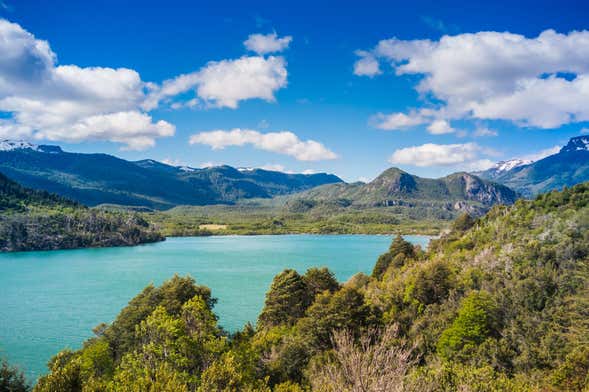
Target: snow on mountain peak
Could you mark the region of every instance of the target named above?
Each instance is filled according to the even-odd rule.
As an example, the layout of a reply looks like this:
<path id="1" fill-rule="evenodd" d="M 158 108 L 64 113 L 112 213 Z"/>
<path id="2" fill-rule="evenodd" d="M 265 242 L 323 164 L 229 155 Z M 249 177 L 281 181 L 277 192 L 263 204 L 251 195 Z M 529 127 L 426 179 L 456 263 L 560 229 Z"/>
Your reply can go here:
<path id="1" fill-rule="evenodd" d="M 181 171 L 188 172 L 192 172 L 196 171 L 196 169 L 188 166 L 178 166 L 178 167 Z"/>
<path id="2" fill-rule="evenodd" d="M 54 154 L 63 153 L 62 149 L 58 146 L 48 145 L 38 145 L 22 140 L 0 140 L 0 151 L 5 151 L 30 150 L 38 152 Z"/>
<path id="3" fill-rule="evenodd" d="M 495 164 L 491 169 L 494 169 L 496 172 L 501 173 L 506 172 L 520 166 L 529 164 L 533 162 L 532 160 L 518 159 L 513 159 L 509 160 L 501 161 Z"/>
<path id="4" fill-rule="evenodd" d="M 589 136 L 577 136 L 579 137 L 574 137 L 569 140 L 568 144 L 563 147 L 562 148 L 560 152 L 584 151 L 589 151 Z"/>
<path id="5" fill-rule="evenodd" d="M 39 146 L 28 142 L 23 140 L 2 140 L 0 143 L 0 151 L 10 151 L 24 149 L 31 149 L 35 151 L 39 151 Z"/>

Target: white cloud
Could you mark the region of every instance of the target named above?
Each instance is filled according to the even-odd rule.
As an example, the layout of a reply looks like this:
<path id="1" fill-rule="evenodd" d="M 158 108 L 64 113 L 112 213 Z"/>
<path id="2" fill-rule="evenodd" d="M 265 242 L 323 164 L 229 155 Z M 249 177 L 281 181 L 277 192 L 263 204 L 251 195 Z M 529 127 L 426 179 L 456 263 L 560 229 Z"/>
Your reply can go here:
<path id="1" fill-rule="evenodd" d="M 438 107 L 439 111 L 432 120 L 439 119 L 447 120 L 464 118 L 509 120 L 519 125 L 543 128 L 554 128 L 569 123 L 589 120 L 589 106 L 585 104 L 589 99 L 589 31 L 574 31 L 567 34 L 560 34 L 548 29 L 533 39 L 515 33 L 483 32 L 442 37 L 439 41 L 425 40 L 402 40 L 394 38 L 381 41 L 365 55 L 389 63 L 398 75 L 413 74 L 422 76 L 415 89 L 425 97 L 429 96 L 442 103 Z"/>
<path id="2" fill-rule="evenodd" d="M 498 136 L 498 132 L 494 130 L 490 129 L 486 127 L 477 127 L 475 131 L 473 132 L 473 136 L 478 137 Z"/>
<path id="3" fill-rule="evenodd" d="M 141 149 L 154 145 L 156 138 L 174 135 L 174 126 L 164 121 L 153 122 L 151 116 L 140 111 L 139 106 L 145 97 L 146 84 L 142 82 L 138 73 L 126 68 L 80 67 L 73 65 L 56 65 L 56 57 L 46 41 L 39 40 L 16 24 L 0 19 L 0 105 L 0 111 L 10 113 L 10 118 L 0 121 L 0 136 L 8 138 L 28 138 L 71 141 L 102 140 L 121 143 L 132 149 Z"/>
<path id="4" fill-rule="evenodd" d="M 281 52 L 287 49 L 289 45 L 292 40 L 292 36 L 286 36 L 278 39 L 277 32 L 266 34 L 267 35 L 259 34 L 251 34 L 245 42 L 244 40 L 244 45 L 248 51 L 252 51 L 260 55 L 263 55 L 268 53 Z"/>
<path id="5" fill-rule="evenodd" d="M 421 167 L 442 166 L 452 166 L 459 167 L 470 170 L 479 169 L 484 166 L 489 167 L 494 163 L 490 160 L 481 158 L 480 155 L 485 154 L 489 155 L 490 151 L 482 147 L 475 143 L 457 144 L 450 144 L 444 145 L 428 143 L 422 145 L 398 149 L 389 157 L 389 162 L 393 164 L 410 165 Z"/>
<path id="6" fill-rule="evenodd" d="M 387 114 L 379 113 L 373 116 L 370 121 L 376 128 L 383 130 L 404 130 L 419 125 L 423 124 L 428 121 L 419 113 L 415 112 L 411 112 L 407 114 L 403 113 L 395 113 Z"/>
<path id="7" fill-rule="evenodd" d="M 57 58 L 47 42 L 36 38 L 17 24 L 0 19 L 0 112 L 8 113 L 8 117 L 0 120 L 0 136 L 8 138 L 48 139 L 55 141 L 73 141 L 101 140 L 119 143 L 130 149 L 141 149 L 153 146 L 157 138 L 173 136 L 175 129 L 169 122 L 153 120 L 148 112 L 156 108 L 162 100 L 171 101 L 174 97 L 193 89 L 196 95 L 183 102 L 171 102 L 170 107 L 174 109 L 201 107 L 223 107 L 236 108 L 242 100 L 257 98 L 273 102 L 275 91 L 287 85 L 286 61 L 281 57 L 246 56 L 236 59 L 210 62 L 196 72 L 178 76 L 164 82 L 160 85 L 143 81 L 137 72 L 128 68 L 82 67 L 74 65 L 57 65 Z M 275 38 L 279 44 L 288 46 L 291 37 Z"/>
<path id="8" fill-rule="evenodd" d="M 589 128 L 582 128 L 580 131 L 581 134 L 589 134 Z"/>
<path id="9" fill-rule="evenodd" d="M 449 122 L 445 120 L 436 120 L 430 124 L 427 128 L 428 132 L 431 134 L 435 135 L 439 135 L 453 133 L 456 131 L 454 128 L 452 128 Z"/>
<path id="10" fill-rule="evenodd" d="M 255 56 L 251 57 L 244 56 L 238 59 L 217 61 L 210 62 L 200 70 L 192 73 L 181 75 L 172 79 L 164 81 L 161 86 L 153 88 L 143 105 L 146 110 L 154 109 L 164 100 L 194 89 L 198 97 L 209 107 L 222 107 L 237 108 L 240 101 L 257 98 L 271 102 L 275 101 L 274 92 L 287 85 L 287 76 L 286 63 L 283 57 L 277 57 L 271 56 L 267 58 Z"/>
<path id="11" fill-rule="evenodd" d="M 235 128 L 231 130 L 217 130 L 199 133 L 195 134 L 190 137 L 190 144 L 202 144 L 210 146 L 214 150 L 223 149 L 230 146 L 238 146 L 251 145 L 258 149 L 292 156 L 301 161 L 311 161 L 337 159 L 337 155 L 320 143 L 313 140 L 301 141 L 294 133 L 287 131 L 263 133 L 253 130 Z"/>
<path id="12" fill-rule="evenodd" d="M 356 55 L 360 57 L 354 65 L 354 74 L 360 76 L 367 76 L 371 77 L 382 73 L 380 69 L 380 65 L 377 59 L 370 52 L 362 51 L 356 51 Z"/>

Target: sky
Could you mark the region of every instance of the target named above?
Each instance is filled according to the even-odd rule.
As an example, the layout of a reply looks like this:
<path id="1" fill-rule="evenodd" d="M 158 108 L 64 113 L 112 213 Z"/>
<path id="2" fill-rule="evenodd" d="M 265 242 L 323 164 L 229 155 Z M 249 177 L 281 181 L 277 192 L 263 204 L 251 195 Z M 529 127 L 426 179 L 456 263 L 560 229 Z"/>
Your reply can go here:
<path id="1" fill-rule="evenodd" d="M 457 171 L 485 169 L 497 161 L 515 158 L 537 159 L 555 152 L 571 137 L 589 133 L 589 4 L 581 1 L 469 1 L 402 2 L 394 1 L 331 2 L 317 1 L 278 2 L 240 1 L 99 1 L 91 2 L 0 0 L 0 138 L 61 145 L 66 151 L 107 153 L 131 160 L 151 158 L 172 164 L 198 167 L 227 164 L 238 167 L 258 167 L 293 172 L 330 172 L 348 181 L 368 181 L 392 165 L 421 176 L 438 177 Z"/>

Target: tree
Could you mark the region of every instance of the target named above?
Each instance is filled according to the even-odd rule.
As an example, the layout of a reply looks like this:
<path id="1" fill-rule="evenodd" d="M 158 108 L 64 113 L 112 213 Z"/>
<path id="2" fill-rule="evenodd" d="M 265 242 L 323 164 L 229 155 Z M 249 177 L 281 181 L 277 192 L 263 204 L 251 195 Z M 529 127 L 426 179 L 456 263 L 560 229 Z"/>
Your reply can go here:
<path id="1" fill-rule="evenodd" d="M 195 285 L 194 279 L 188 276 L 182 277 L 176 275 L 172 278 L 164 282 L 161 287 L 148 286 L 138 295 L 132 299 L 129 303 L 119 314 L 110 328 L 102 331 L 112 348 L 115 360 L 120 359 L 124 353 L 129 351 L 138 345 L 135 335 L 135 327 L 148 317 L 158 306 L 163 306 L 170 315 L 178 315 L 181 311 L 182 305 L 197 295 L 202 298 L 209 309 L 213 307 L 216 301 L 211 295 L 209 287 Z"/>
<path id="2" fill-rule="evenodd" d="M 23 373 L 18 369 L 16 367 L 10 366 L 6 360 L 2 359 L 0 362 L 0 392 L 26 392 L 30 391 L 30 387 L 27 382 L 25 378 Z"/>
<path id="3" fill-rule="evenodd" d="M 290 325 L 295 323 L 304 313 L 311 301 L 308 287 L 304 279 L 294 270 L 287 269 L 274 277 L 270 290 L 266 294 L 265 305 L 258 319 L 258 328 L 261 329 L 284 324 Z"/>
<path id="4" fill-rule="evenodd" d="M 499 314 L 497 306 L 493 299 L 488 292 L 484 291 L 473 292 L 463 299 L 457 316 L 450 327 L 443 332 L 437 344 L 437 351 L 440 356 L 445 359 L 460 359 L 464 356 L 467 356 L 489 337 L 496 336 L 499 330 Z"/>
<path id="5" fill-rule="evenodd" d="M 465 212 L 456 218 L 453 223 L 451 227 L 453 231 L 463 232 L 473 227 L 476 222 L 476 221 L 472 216 Z"/>
<path id="6" fill-rule="evenodd" d="M 413 290 L 413 296 L 422 304 L 427 305 L 435 303 L 439 303 L 446 299 L 450 290 L 454 285 L 454 279 L 453 274 L 448 264 L 443 261 L 435 261 L 422 266 L 416 275 Z"/>
<path id="7" fill-rule="evenodd" d="M 325 267 L 321 268 L 311 268 L 307 270 L 303 278 L 308 288 L 310 296 L 314 299 L 316 295 L 324 291 L 336 292 L 340 287 L 340 286 L 333 273 L 328 268 Z"/>
<path id="8" fill-rule="evenodd" d="M 415 257 L 415 250 L 413 245 L 409 242 L 404 240 L 402 236 L 398 235 L 392 242 L 387 253 L 381 255 L 377 261 L 371 276 L 377 279 L 381 279 L 384 274 L 391 264 L 398 266 L 403 265 L 406 259 Z"/>
<path id="9" fill-rule="evenodd" d="M 266 384 L 265 380 L 256 379 L 255 374 L 253 369 L 242 362 L 236 353 L 229 351 L 222 356 L 219 360 L 215 362 L 203 372 L 198 392 L 231 392 L 235 391 L 252 392 L 270 392 L 270 388 Z"/>
<path id="10" fill-rule="evenodd" d="M 363 295 L 356 289 L 345 287 L 332 294 L 327 292 L 318 295 L 314 304 L 307 311 L 304 316 L 297 324 L 297 328 L 304 337 L 309 341 L 309 345 L 315 350 L 323 350 L 331 347 L 331 336 L 334 330 L 339 330 L 346 329 L 358 334 L 360 330 L 374 324 L 376 320 L 371 308 L 365 304 Z"/>

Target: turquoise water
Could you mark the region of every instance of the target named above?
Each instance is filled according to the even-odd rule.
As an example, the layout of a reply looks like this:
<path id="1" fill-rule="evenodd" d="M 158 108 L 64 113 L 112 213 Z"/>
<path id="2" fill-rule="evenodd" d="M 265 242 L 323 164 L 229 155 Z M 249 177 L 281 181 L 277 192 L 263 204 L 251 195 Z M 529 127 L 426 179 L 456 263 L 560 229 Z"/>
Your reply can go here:
<path id="1" fill-rule="evenodd" d="M 342 282 L 360 271 L 367 273 L 371 271 L 378 255 L 386 250 L 392 238 L 388 236 L 353 235 L 322 236 L 309 235 L 289 235 L 285 236 L 241 236 L 168 238 L 165 242 L 126 248 L 110 248 L 0 254 L 0 355 L 23 368 L 32 380 L 46 372 L 46 364 L 50 357 L 65 347 L 76 349 L 92 334 L 92 328 L 102 322 L 111 322 L 126 303 L 150 283 L 159 284 L 176 273 L 183 275 L 190 274 L 198 283 L 209 286 L 218 302 L 215 308 L 220 324 L 229 331 L 235 331 L 249 321 L 254 322 L 263 305 L 265 295 L 274 275 L 286 268 L 292 268 L 302 272 L 312 266 L 328 266 Z M 430 238 L 423 236 L 406 236 L 408 240 L 425 246 Z"/>

